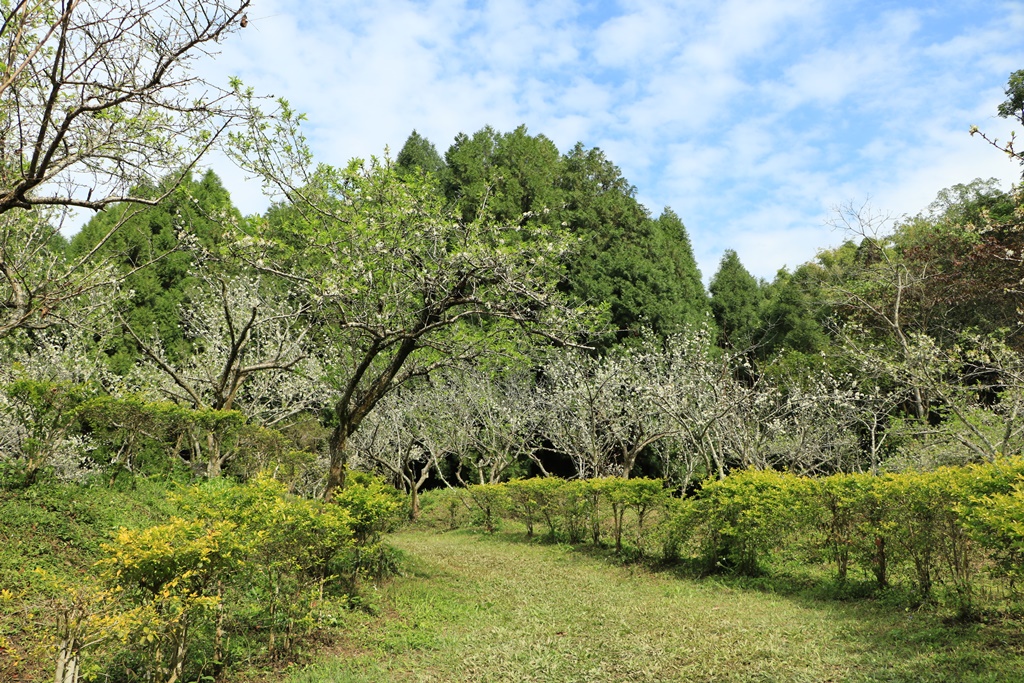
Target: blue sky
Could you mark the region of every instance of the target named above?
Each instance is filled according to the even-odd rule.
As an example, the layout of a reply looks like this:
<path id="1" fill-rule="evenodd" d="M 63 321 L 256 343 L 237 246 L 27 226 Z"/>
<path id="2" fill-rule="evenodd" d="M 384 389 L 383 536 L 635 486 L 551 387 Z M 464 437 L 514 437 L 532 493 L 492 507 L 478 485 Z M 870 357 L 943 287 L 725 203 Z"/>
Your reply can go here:
<path id="1" fill-rule="evenodd" d="M 504 132 L 521 124 L 552 139 L 563 152 L 578 142 L 602 148 L 637 188 L 638 197 L 655 216 L 668 205 L 684 220 L 705 279 L 713 274 L 724 249 L 734 249 L 753 274 L 770 279 L 781 266 L 794 267 L 845 238 L 825 225 L 833 207 L 850 201 L 896 215 L 918 213 L 945 187 L 979 177 L 999 177 L 1007 190 L 1021 169 L 967 131 L 972 124 L 1005 139 L 1011 125 L 994 115 L 1010 72 L 1024 67 L 1024 2 L 847 2 L 819 0 L 632 1 L 628 2 L 413 0 L 255 0 L 247 28 L 227 40 L 214 62 L 201 68 L 215 82 L 235 74 L 259 93 L 283 97 L 309 118 L 306 132 L 319 161 L 340 165 L 353 157 L 397 151 L 414 127 L 443 153 L 458 132 L 471 133 L 488 124 Z M 245 213 L 265 208 L 258 185 L 219 160 L 213 164 Z"/>

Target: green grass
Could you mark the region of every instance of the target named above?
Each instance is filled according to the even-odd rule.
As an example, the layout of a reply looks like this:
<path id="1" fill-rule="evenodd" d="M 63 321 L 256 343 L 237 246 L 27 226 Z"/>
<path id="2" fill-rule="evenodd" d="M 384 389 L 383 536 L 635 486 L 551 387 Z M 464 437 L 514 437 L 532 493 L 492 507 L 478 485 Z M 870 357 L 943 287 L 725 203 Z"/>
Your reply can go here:
<path id="1" fill-rule="evenodd" d="M 468 532 L 440 533 L 413 532 L 396 535 L 392 542 L 408 556 L 408 573 L 379 590 L 379 615 L 352 615 L 344 638 L 323 661 L 292 674 L 289 683 L 365 683 L 376 681 L 568 682 L 635 681 L 979 681 L 1024 681 L 1024 629 L 1019 622 L 946 626 L 937 615 L 926 611 L 894 611 L 871 602 L 843 602 L 739 588 L 721 580 L 696 581 L 614 563 L 561 546 L 519 542 L 510 536 L 489 537 Z"/>

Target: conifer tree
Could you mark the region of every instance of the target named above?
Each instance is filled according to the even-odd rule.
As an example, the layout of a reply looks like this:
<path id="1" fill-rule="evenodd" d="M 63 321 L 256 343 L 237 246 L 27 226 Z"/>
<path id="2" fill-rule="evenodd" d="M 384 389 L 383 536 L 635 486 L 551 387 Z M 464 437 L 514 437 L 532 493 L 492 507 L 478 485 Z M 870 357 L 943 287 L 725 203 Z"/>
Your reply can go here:
<path id="1" fill-rule="evenodd" d="M 740 351 L 752 348 L 756 341 L 756 331 L 760 324 L 764 299 L 759 283 L 743 265 L 734 250 L 726 250 L 721 260 L 719 269 L 711 281 L 710 286 L 712 311 L 719 329 L 719 345 Z"/>
<path id="2" fill-rule="evenodd" d="M 410 174 L 415 172 L 435 174 L 440 174 L 445 167 L 444 161 L 431 141 L 422 136 L 414 129 L 404 144 L 397 156 L 395 165 L 398 172 L 403 175 Z"/>

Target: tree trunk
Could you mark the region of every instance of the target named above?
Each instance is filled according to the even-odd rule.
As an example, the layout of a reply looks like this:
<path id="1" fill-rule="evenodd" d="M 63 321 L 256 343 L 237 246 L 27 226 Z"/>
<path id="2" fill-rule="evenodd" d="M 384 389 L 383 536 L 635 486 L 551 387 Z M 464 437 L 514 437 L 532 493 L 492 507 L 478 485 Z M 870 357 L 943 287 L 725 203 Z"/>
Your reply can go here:
<path id="1" fill-rule="evenodd" d="M 219 446 L 212 432 L 207 437 L 208 462 L 207 473 L 207 479 L 214 479 L 219 477 L 221 473 L 222 460 Z"/>
<path id="2" fill-rule="evenodd" d="M 214 666 L 214 670 L 215 678 L 220 679 L 220 674 L 223 669 L 224 651 L 223 643 L 225 632 L 224 628 L 225 614 L 225 608 L 223 600 L 223 582 L 218 580 L 217 591 L 218 601 L 216 607 L 216 619 L 213 648 Z"/>
<path id="3" fill-rule="evenodd" d="M 872 570 L 875 576 L 877 587 L 881 589 L 888 586 L 887 573 L 887 559 L 885 538 L 880 536 L 876 536 L 875 541 L 875 550 L 872 560 Z"/>
<path id="4" fill-rule="evenodd" d="M 629 479 L 638 453 L 624 448 L 623 451 L 623 471 L 622 475 L 623 479 Z"/>
<path id="5" fill-rule="evenodd" d="M 419 512 L 419 491 L 416 482 L 411 482 L 411 500 L 410 519 L 414 521 L 417 519 Z"/>
<path id="6" fill-rule="evenodd" d="M 61 643 L 58 652 L 56 666 L 56 671 L 54 681 L 56 683 L 78 683 L 79 675 L 79 655 L 76 649 L 76 644 L 72 636 L 67 636 Z"/>
<path id="7" fill-rule="evenodd" d="M 347 462 L 348 457 L 347 448 L 348 426 L 347 422 L 341 422 L 334 430 L 330 439 L 329 446 L 330 463 L 327 482 L 323 498 L 329 502 L 335 489 L 344 489 L 346 484 Z"/>

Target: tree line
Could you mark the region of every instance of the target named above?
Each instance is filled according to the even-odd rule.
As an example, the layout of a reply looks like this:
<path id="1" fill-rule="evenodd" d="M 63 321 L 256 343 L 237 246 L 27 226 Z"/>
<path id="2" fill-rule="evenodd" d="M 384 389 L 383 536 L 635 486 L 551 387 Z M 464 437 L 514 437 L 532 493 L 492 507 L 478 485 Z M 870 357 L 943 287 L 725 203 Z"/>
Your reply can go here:
<path id="1" fill-rule="evenodd" d="M 285 103 L 266 115 L 250 92 L 237 92 L 251 126 L 230 136 L 234 158 L 277 192 L 278 200 L 262 215 L 242 216 L 213 172 L 169 176 L 135 193 L 163 199 L 155 206 L 119 203 L 96 215 L 68 242 L 53 230 L 17 266 L 44 286 L 63 271 L 79 290 L 65 302 L 48 299 L 5 333 L 5 467 L 25 480 L 64 457 L 78 458 L 79 470 L 134 467 L 130 452 L 157 428 L 81 419 L 90 400 L 168 402 L 191 412 L 191 432 L 174 440 L 172 461 L 213 478 L 233 461 L 243 477 L 239 426 L 275 434 L 277 453 L 303 453 L 328 498 L 354 466 L 372 468 L 408 490 L 467 481 L 492 482 L 520 474 L 658 476 L 685 490 L 705 478 L 752 466 L 816 475 L 987 461 L 1021 452 L 1020 196 L 982 179 L 945 189 L 922 214 L 895 218 L 866 207 L 840 207 L 833 218 L 850 239 L 769 282 L 754 278 L 730 249 L 705 290 L 683 222 L 667 207 L 656 219 L 635 199 L 635 190 L 600 150 L 577 145 L 563 155 L 546 136 L 485 127 L 471 136 L 459 134 L 443 156 L 414 130 L 395 159 L 355 160 L 343 169 L 313 163 L 296 115 Z M 43 217 L 21 210 L 10 217 L 24 227 Z"/>

